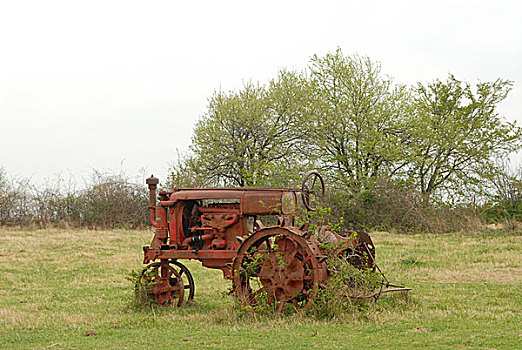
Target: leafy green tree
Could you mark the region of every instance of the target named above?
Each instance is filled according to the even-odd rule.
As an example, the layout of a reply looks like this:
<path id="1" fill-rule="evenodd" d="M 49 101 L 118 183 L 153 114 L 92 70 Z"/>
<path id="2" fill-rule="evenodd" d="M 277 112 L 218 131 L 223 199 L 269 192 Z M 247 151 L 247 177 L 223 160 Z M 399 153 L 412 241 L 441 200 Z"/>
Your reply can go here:
<path id="1" fill-rule="evenodd" d="M 410 168 L 410 176 L 421 192 L 428 196 L 438 192 L 462 194 L 472 188 L 475 192 L 484 187 L 485 179 L 491 178 L 496 171 L 495 160 L 501 158 L 506 154 L 521 149 L 522 129 L 515 124 L 504 121 L 497 111 L 498 104 L 504 100 L 511 88 L 512 82 L 499 79 L 493 82 L 480 82 L 473 88 L 470 84 L 460 81 L 451 74 L 445 81 L 437 80 L 431 83 L 417 85 L 415 93 L 415 114 L 411 121 L 414 126 L 411 130 L 411 151 L 415 156 Z"/>
<path id="2" fill-rule="evenodd" d="M 371 61 L 368 57 L 355 56 L 345 56 L 339 48 L 336 52 L 327 54 L 323 57 L 313 56 L 310 65 L 312 85 L 316 106 L 311 134 L 314 140 L 323 169 L 327 170 L 344 185 L 354 188 L 363 188 L 370 182 L 380 177 L 392 176 L 404 169 L 408 162 L 408 158 L 404 151 L 404 130 L 408 128 L 409 93 L 406 87 L 401 85 L 394 85 L 392 79 L 382 75 L 380 64 Z"/>
<path id="3" fill-rule="evenodd" d="M 210 99 L 207 113 L 198 121 L 195 127 L 191 145 L 193 169 L 197 169 L 199 176 L 205 178 L 208 183 L 218 185 L 251 186 L 287 185 L 291 180 L 300 175 L 302 165 L 306 163 L 303 150 L 302 136 L 304 131 L 302 124 L 309 112 L 308 86 L 305 78 L 299 73 L 282 71 L 276 79 L 271 80 L 267 86 L 255 85 L 251 83 L 246 84 L 243 89 L 237 92 L 218 92 Z"/>
<path id="4" fill-rule="evenodd" d="M 165 186 L 166 189 L 171 189 L 175 187 L 188 188 L 199 188 L 213 185 L 207 177 L 200 170 L 198 166 L 198 160 L 195 155 L 187 152 L 186 153 L 182 153 L 177 150 L 177 157 L 175 162 L 171 163 L 168 177 Z"/>
<path id="5" fill-rule="evenodd" d="M 382 74 L 380 65 L 366 57 L 356 55 L 346 56 L 339 50 L 320 57 L 316 55 L 311 58 L 308 70 L 302 73 L 283 71 L 266 85 L 247 83 L 240 91 L 217 92 L 210 98 L 207 112 L 196 124 L 189 154 L 182 157 L 172 167 L 170 186 L 293 186 L 306 169 L 319 167 L 340 186 L 342 190 L 371 191 L 380 183 L 399 182 L 402 187 L 413 186 L 426 199 L 433 198 L 434 194 L 443 194 L 447 200 L 449 194 L 457 194 L 484 189 L 498 171 L 493 160 L 521 148 L 522 130 L 514 123 L 507 123 L 498 115 L 497 106 L 506 98 L 512 82 L 500 80 L 472 85 L 461 81 L 450 75 L 448 79 L 410 88 L 394 83 L 392 79 Z"/>

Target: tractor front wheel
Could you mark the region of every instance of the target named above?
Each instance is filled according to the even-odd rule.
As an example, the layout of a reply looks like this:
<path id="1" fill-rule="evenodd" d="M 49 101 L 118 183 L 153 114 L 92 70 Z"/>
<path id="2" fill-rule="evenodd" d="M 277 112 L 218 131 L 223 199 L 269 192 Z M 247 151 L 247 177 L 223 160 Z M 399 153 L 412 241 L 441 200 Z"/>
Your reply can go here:
<path id="1" fill-rule="evenodd" d="M 150 263 L 146 268 L 143 269 L 136 287 L 141 289 L 151 299 L 160 305 L 164 305 L 168 304 L 180 306 L 184 303 L 185 288 L 183 280 L 180 274 L 173 267 L 169 265 L 168 261 Z"/>

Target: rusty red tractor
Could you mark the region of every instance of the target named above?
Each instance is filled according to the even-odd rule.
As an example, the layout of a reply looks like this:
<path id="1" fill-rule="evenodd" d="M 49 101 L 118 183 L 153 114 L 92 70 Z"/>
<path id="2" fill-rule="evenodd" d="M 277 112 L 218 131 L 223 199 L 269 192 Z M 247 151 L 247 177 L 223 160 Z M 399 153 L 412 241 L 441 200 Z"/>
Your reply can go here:
<path id="1" fill-rule="evenodd" d="M 257 305 L 256 297 L 265 292 L 269 302 L 279 303 L 281 309 L 286 302 L 303 308 L 310 303 L 319 288 L 323 287 L 329 276 L 324 241 L 331 243 L 337 249 L 335 253 L 349 256 L 349 262 L 357 267 L 375 269 L 375 251 L 371 238 L 364 232 L 353 234 L 335 232 L 328 227 L 321 228 L 322 243 L 317 232 L 310 231 L 308 224 L 296 226 L 296 212 L 298 208 L 298 193 L 305 209 L 313 212 L 324 197 L 325 189 L 323 179 L 315 170 L 306 174 L 300 188 L 175 188 L 171 191 L 161 191 L 157 199 L 157 186 L 160 181 L 152 176 L 146 180 L 149 188 L 149 207 L 151 221 L 156 230 L 150 246 L 144 246 L 144 263 L 149 265 L 143 269 L 141 280 L 151 286 L 147 291 L 150 297 L 160 304 L 180 305 L 193 299 L 195 290 L 194 280 L 188 268 L 178 261 L 184 259 L 199 260 L 205 267 L 222 270 L 226 279 L 232 280 L 233 291 L 242 305 Z"/>

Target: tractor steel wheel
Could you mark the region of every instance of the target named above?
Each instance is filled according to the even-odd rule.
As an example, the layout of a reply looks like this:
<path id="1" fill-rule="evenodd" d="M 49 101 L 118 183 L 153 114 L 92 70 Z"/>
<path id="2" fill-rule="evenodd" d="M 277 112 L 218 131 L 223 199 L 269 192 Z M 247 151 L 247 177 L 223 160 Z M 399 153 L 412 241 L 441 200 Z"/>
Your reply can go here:
<path id="1" fill-rule="evenodd" d="M 324 182 L 321 175 L 316 171 L 309 171 L 304 177 L 302 181 L 301 196 L 304 207 L 309 211 L 315 211 L 321 204 L 324 200 L 325 196 L 325 187 Z"/>
<path id="2" fill-rule="evenodd" d="M 175 260 L 170 260 L 169 263 L 178 273 L 181 277 L 183 281 L 185 292 L 186 302 L 189 302 L 193 300 L 195 292 L 195 285 L 193 277 L 191 273 L 187 267 L 183 264 Z M 188 296 L 186 291 L 188 288 Z"/>
<path id="3" fill-rule="evenodd" d="M 292 303 L 298 308 L 306 307 L 314 297 L 320 281 L 319 263 L 305 239 L 288 228 L 272 227 L 259 230 L 243 242 L 233 263 L 233 283 L 236 296 L 243 305 L 255 306 L 259 304 L 259 299 L 265 297 L 269 303 L 278 303 L 280 312 L 285 303 Z"/>
<path id="4" fill-rule="evenodd" d="M 355 240 L 351 240 L 347 242 L 346 246 L 339 249 L 335 252 L 335 256 L 345 258 L 348 263 L 357 268 L 362 269 L 368 269 L 375 270 L 375 246 L 374 246 L 370 236 L 364 232 L 357 232 Z"/>
<path id="5" fill-rule="evenodd" d="M 150 264 L 142 271 L 139 282 L 149 297 L 160 305 L 170 304 L 180 306 L 184 301 L 184 285 L 181 275 L 166 261 L 164 262 L 156 262 Z"/>

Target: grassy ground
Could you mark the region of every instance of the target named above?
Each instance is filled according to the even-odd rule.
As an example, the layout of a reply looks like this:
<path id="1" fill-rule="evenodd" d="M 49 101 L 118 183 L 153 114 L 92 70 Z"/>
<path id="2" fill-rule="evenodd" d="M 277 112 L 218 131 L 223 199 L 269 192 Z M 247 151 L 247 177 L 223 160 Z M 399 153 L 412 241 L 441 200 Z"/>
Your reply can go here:
<path id="1" fill-rule="evenodd" d="M 202 268 L 198 262 L 188 262 L 196 280 L 196 299 L 192 306 L 180 308 L 165 308 L 154 311 L 138 311 L 129 307 L 132 296 L 132 285 L 126 278 L 130 271 L 141 268 L 141 247 L 151 240 L 151 232 L 60 230 L 14 231 L 0 229 L 0 349 L 117 349 L 186 348 L 258 349 L 269 348 L 308 349 L 312 348 L 339 349 L 360 347 L 381 349 L 414 348 L 467 348 L 518 349 L 522 343 L 522 236 L 518 234 L 505 235 L 497 231 L 479 235 L 464 234 L 448 235 L 407 235 L 376 233 L 372 234 L 377 250 L 377 260 L 391 280 L 414 288 L 409 297 L 398 295 L 384 296 L 366 311 L 327 320 L 319 320 L 301 315 L 259 316 L 238 313 L 231 298 L 222 295 L 231 283 L 222 278 L 221 272 Z M 87 331 L 93 331 L 97 335 L 83 336 Z"/>

